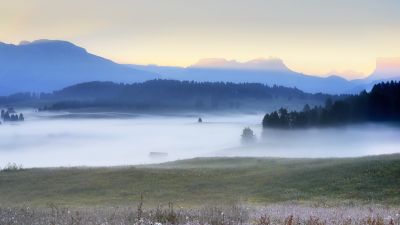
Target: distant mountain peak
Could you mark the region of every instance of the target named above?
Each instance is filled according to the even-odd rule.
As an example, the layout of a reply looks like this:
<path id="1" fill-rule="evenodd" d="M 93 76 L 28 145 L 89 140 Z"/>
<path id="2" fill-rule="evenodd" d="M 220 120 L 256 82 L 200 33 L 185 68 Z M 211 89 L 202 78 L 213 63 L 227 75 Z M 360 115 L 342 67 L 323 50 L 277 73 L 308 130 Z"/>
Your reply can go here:
<path id="1" fill-rule="evenodd" d="M 230 62 L 224 58 L 203 58 L 201 59 L 192 66 L 199 67 L 208 67 L 219 66 L 223 66 L 228 63 Z M 235 60 L 231 60 L 235 62 L 237 61 Z"/>
<path id="2" fill-rule="evenodd" d="M 162 78 L 157 74 L 138 70 L 115 63 L 110 60 L 88 53 L 85 49 L 67 41 L 42 39 L 31 42 L 27 41 L 21 41 L 19 45 L 7 44 L 0 44 L 0 75 L 1 85 L 7 87 L 27 91 L 46 92 L 58 89 L 79 83 L 93 81 L 107 81 L 131 83 L 136 82 L 140 82 L 156 78 Z"/>
<path id="3" fill-rule="evenodd" d="M 20 48 L 33 49 L 37 50 L 32 52 L 34 52 L 38 51 L 51 52 L 58 54 L 62 53 L 68 55 L 68 54 L 79 53 L 87 53 L 86 49 L 83 48 L 75 45 L 73 43 L 66 41 L 58 40 L 40 39 L 31 42 L 24 40 L 19 43 L 20 44 L 15 47 Z M 11 45 L 14 46 L 16 45 Z"/>
<path id="4" fill-rule="evenodd" d="M 333 75 L 342 77 L 343 78 L 348 80 L 359 79 L 364 79 L 366 77 L 364 73 L 360 72 L 357 72 L 353 70 L 346 70 L 342 72 L 341 73 L 336 70 L 332 69 L 329 73 L 325 74 L 325 76 L 329 76 L 328 77 Z"/>
<path id="5" fill-rule="evenodd" d="M 281 61 L 282 61 L 281 59 L 277 57 L 269 56 L 269 57 L 267 60 L 265 57 L 261 57 L 251 60 L 245 63 L 255 64 L 268 62 L 276 60 Z"/>
<path id="6" fill-rule="evenodd" d="M 376 60 L 376 68 L 372 74 L 366 78 L 367 80 L 371 81 L 373 80 L 388 79 L 400 76 L 400 57 L 386 58 L 382 57 L 378 57 Z"/>
<path id="7" fill-rule="evenodd" d="M 279 71 L 290 71 L 283 62 L 280 58 L 270 56 L 268 59 L 261 57 L 248 61 L 244 63 L 237 62 L 236 60 L 232 60 L 228 61 L 227 59 L 223 58 L 205 58 L 201 59 L 196 63 L 189 67 L 198 68 L 221 69 L 245 70 L 256 70 Z"/>
<path id="8" fill-rule="evenodd" d="M 21 40 L 23 41 L 20 41 L 19 46 L 25 45 L 29 45 L 33 43 L 30 42 L 25 40 Z"/>
<path id="9" fill-rule="evenodd" d="M 19 46 L 28 45 L 36 44 L 51 43 L 70 43 L 72 45 L 73 45 L 72 43 L 66 41 L 56 40 L 42 39 L 38 39 L 40 40 L 36 40 L 32 42 L 24 40 L 20 41 Z"/>

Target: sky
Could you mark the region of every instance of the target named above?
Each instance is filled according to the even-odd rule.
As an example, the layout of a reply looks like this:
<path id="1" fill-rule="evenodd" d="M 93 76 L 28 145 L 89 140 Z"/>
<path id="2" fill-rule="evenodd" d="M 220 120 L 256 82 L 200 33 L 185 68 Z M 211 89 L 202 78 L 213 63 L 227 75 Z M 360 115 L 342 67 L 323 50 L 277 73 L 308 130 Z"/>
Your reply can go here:
<path id="1" fill-rule="evenodd" d="M 400 57 L 400 0 L 338 0 L 334 1 L 320 0 L 283 0 L 277 1 L 259 0 L 213 0 L 145 0 L 115 0 L 111 1 L 101 0 L 0 0 L 0 42 L 17 44 L 22 40 L 32 41 L 39 39 L 64 40 L 85 48 L 91 53 L 110 59 L 118 63 L 170 65 L 186 67 L 196 63 L 200 58 L 223 58 L 244 62 L 260 57 L 278 56 L 292 70 L 312 75 L 324 75 L 333 70 L 341 72 L 351 69 L 358 73 L 370 74 L 375 70 L 376 57 Z"/>

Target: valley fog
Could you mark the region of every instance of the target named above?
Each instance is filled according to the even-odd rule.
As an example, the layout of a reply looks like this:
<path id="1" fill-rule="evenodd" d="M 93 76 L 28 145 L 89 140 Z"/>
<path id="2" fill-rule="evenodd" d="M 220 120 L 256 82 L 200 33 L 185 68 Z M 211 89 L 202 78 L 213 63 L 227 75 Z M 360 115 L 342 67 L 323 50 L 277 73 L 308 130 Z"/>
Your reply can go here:
<path id="1" fill-rule="evenodd" d="M 151 160 L 149 156 L 149 152 L 163 152 L 168 153 L 168 161 L 195 157 L 212 156 L 262 156 L 285 157 L 353 157 L 378 154 L 386 154 L 399 152 L 400 141 L 399 137 L 400 131 L 398 127 L 381 124 L 374 124 L 356 125 L 339 128 L 299 130 L 292 131 L 265 130 L 263 136 L 261 125 L 263 114 L 249 115 L 215 115 L 197 114 L 160 116 L 125 113 L 33 113 L 26 109 L 24 113 L 27 121 L 14 124 L 9 122 L 0 126 L 0 166 L 4 167 L 8 162 L 12 163 L 21 164 L 25 167 L 93 166 L 110 166 L 139 164 L 159 162 Z M 258 140 L 256 144 L 244 146 L 240 144 L 240 136 L 244 127 L 250 127 L 257 136 Z M 203 123 L 197 123 L 199 117 L 203 118 Z"/>

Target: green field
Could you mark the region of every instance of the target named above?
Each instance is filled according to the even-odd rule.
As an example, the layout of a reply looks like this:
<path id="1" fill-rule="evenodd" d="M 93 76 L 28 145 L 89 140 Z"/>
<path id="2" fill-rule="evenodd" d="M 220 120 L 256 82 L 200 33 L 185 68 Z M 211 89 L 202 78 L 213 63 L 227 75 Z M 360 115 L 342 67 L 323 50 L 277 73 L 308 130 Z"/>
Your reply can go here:
<path id="1" fill-rule="evenodd" d="M 0 171 L 0 205 L 27 205 L 39 207 L 45 207 L 47 203 L 75 207 L 82 206 L 86 207 L 101 206 L 136 206 L 140 193 L 143 194 L 145 206 L 152 206 L 172 202 L 177 206 L 194 207 L 206 204 L 230 204 L 234 203 L 259 204 L 282 203 L 287 202 L 312 205 L 317 204 L 369 204 L 400 205 L 400 154 L 353 158 L 301 159 L 266 158 L 199 158 L 170 162 L 161 164 L 115 167 L 93 168 L 38 168 L 9 171 Z"/>

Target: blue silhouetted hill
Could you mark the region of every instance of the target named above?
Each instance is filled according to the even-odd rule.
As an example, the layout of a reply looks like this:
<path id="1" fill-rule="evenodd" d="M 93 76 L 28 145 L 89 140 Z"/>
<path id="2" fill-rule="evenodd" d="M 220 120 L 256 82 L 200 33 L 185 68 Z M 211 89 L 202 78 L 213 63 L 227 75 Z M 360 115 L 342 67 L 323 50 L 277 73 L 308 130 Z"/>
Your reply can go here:
<path id="1" fill-rule="evenodd" d="M 132 68 L 138 69 L 151 72 L 155 72 L 165 77 L 181 80 L 185 80 L 203 82 L 220 82 L 247 83 L 262 83 L 271 86 L 275 85 L 296 88 L 309 93 L 317 93 L 319 92 L 331 94 L 343 94 L 357 85 L 339 76 L 331 76 L 326 78 L 307 75 L 295 72 L 291 70 L 285 65 L 281 59 L 273 57 L 269 58 L 259 58 L 243 63 L 238 62 L 235 60 L 228 60 L 220 58 L 202 59 L 193 65 L 186 68 L 180 67 L 173 67 L 150 65 L 146 66 L 134 65 L 126 65 Z"/>
<path id="2" fill-rule="evenodd" d="M 145 71 L 141 71 L 118 64 L 112 61 L 89 53 L 84 49 L 66 41 L 61 41 L 39 40 L 31 43 L 25 41 L 20 43 L 19 45 L 7 44 L 0 42 L 0 85 L 8 88 L 10 92 L 16 89 L 25 91 L 44 92 L 49 92 L 79 83 L 91 81 L 103 81 L 124 82 L 128 83 L 139 82 L 161 77 L 160 75 Z M 10 93 L 0 93 L 3 94 L 12 94 Z"/>

